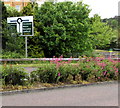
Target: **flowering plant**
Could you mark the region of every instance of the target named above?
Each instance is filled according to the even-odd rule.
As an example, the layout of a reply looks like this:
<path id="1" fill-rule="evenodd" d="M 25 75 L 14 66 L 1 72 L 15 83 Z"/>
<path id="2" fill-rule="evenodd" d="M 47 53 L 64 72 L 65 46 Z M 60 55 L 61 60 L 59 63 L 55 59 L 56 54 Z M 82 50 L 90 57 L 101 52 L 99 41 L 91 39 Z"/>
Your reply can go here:
<path id="1" fill-rule="evenodd" d="M 56 82 L 60 82 L 75 81 L 80 82 L 78 79 L 84 81 L 94 82 L 98 81 L 102 81 L 117 80 L 118 78 L 118 63 L 120 63 L 119 61 L 116 61 L 109 58 L 107 59 L 100 57 L 93 57 L 95 58 L 89 57 L 84 58 L 86 59 L 81 59 L 77 62 L 75 63 L 71 63 L 71 61 L 62 61 L 62 56 L 59 58 L 55 58 L 54 56 L 53 60 L 50 63 L 50 65 L 45 66 L 38 69 L 38 70 L 31 73 L 32 76 L 36 76 L 33 78 L 38 79 L 36 78 L 40 79 L 36 81 L 47 82 L 53 83 Z M 70 77 L 70 80 L 66 80 L 69 79 Z"/>

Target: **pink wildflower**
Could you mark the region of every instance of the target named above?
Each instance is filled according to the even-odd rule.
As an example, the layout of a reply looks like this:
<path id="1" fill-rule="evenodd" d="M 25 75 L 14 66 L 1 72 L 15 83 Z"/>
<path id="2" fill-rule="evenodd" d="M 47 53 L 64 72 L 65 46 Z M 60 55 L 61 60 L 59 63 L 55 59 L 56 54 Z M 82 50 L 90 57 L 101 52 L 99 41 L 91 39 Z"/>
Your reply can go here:
<path id="1" fill-rule="evenodd" d="M 58 72 L 58 76 L 61 76 L 60 72 L 59 74 Z"/>
<path id="2" fill-rule="evenodd" d="M 91 60 L 88 59 L 85 61 L 89 62 Z"/>
<path id="3" fill-rule="evenodd" d="M 103 68 L 107 65 L 104 63 L 96 63 Z"/>
<path id="4" fill-rule="evenodd" d="M 118 68 L 116 68 L 115 70 L 116 74 L 118 72 Z"/>
<path id="5" fill-rule="evenodd" d="M 97 78 L 100 79 L 100 77 Z"/>
<path id="6" fill-rule="evenodd" d="M 105 71 L 104 70 L 103 75 L 106 75 L 107 71 Z"/>

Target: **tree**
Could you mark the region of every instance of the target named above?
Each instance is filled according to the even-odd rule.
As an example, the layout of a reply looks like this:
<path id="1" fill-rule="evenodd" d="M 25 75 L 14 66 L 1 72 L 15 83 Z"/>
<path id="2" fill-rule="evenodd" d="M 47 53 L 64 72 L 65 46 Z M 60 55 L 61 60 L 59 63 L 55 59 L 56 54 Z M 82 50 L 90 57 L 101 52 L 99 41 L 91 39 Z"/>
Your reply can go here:
<path id="1" fill-rule="evenodd" d="M 93 15 L 95 16 L 91 18 L 91 27 L 92 27 L 90 31 L 90 35 L 91 41 L 93 45 L 94 48 L 97 49 L 95 48 L 102 49 L 103 49 L 107 47 L 107 44 L 109 47 L 110 43 L 110 42 L 112 38 L 114 35 L 112 28 L 108 25 L 107 24 L 107 23 L 101 21 L 101 20 L 100 16 L 96 15 Z"/>
<path id="2" fill-rule="evenodd" d="M 1 38 L 2 36 L 2 48 L 5 49 L 6 45 L 6 43 L 7 39 L 5 38 L 6 34 L 6 32 L 4 32 L 6 29 L 6 23 L 7 25 L 6 21 L 8 16 L 7 10 L 4 4 L 5 3 L 0 1 L 0 5 L 2 10 L 2 14 L 0 15 L 2 15 L 1 19 L 2 17 L 1 21 L 2 19 L 1 23 L 2 23 L 1 29 L 2 33 Z"/>
<path id="3" fill-rule="evenodd" d="M 26 5 L 28 6 L 23 7 L 23 8 L 20 13 L 21 13 L 22 16 L 34 16 L 35 11 L 38 7 L 38 4 L 34 2 L 32 3 L 30 2 Z"/>
<path id="4" fill-rule="evenodd" d="M 52 2 L 45 2 L 38 10 L 38 12 L 36 12 L 34 18 L 36 22 L 35 23 L 35 31 L 36 29 L 35 37 L 31 37 L 33 38 L 30 40 L 29 39 L 29 43 L 33 43 L 34 48 L 36 46 L 42 50 L 44 51 L 45 57 L 49 57 L 58 56 L 62 55 L 62 54 L 67 56 L 68 53 L 78 52 L 82 53 L 87 50 L 91 50 L 92 48 L 92 46 L 90 42 L 89 41 L 89 16 L 88 18 L 90 10 L 88 9 L 88 5 L 83 4 L 82 2 L 75 3 L 71 2 L 65 2 L 55 3 L 55 4 Z"/>
<path id="5" fill-rule="evenodd" d="M 119 16 L 115 16 L 115 17 L 101 20 L 106 23 L 111 27 L 112 27 L 114 35 L 113 36 L 110 43 L 110 47 L 113 48 L 120 48 L 120 40 L 119 42 L 120 38 L 119 31 L 120 27 L 119 22 Z"/>
<path id="6" fill-rule="evenodd" d="M 8 6 L 5 8 L 7 9 L 8 17 L 15 17 L 20 16 L 20 14 L 14 7 Z"/>
<path id="7" fill-rule="evenodd" d="M 5 7 L 3 2 L 1 2 L 0 3 L 2 3 L 2 36 L 1 34 L 2 38 L 2 48 L 4 51 L 8 51 L 15 52 L 23 53 L 23 44 L 24 46 L 23 41 L 24 38 L 23 37 L 19 37 L 19 36 L 15 31 L 13 36 L 12 32 L 11 34 L 11 30 L 9 30 L 8 27 L 7 21 L 7 17 L 11 17 L 9 16 L 16 17 L 14 16 L 19 15 L 18 11 L 17 13 L 16 10 L 12 9 L 14 10 L 9 10 L 6 6 Z M 15 30 L 12 30 L 13 31 Z"/>
<path id="8" fill-rule="evenodd" d="M 0 1 L 0 5 L 2 10 L 2 14 L 1 15 L 2 21 L 7 19 L 8 14 L 7 11 L 6 6 L 5 8 L 4 2 Z"/>
<path id="9" fill-rule="evenodd" d="M 40 45 L 37 45 L 35 47 L 34 42 L 36 44 L 36 42 L 38 39 L 37 40 L 35 36 L 31 37 L 26 38 L 28 39 L 28 56 L 33 57 L 44 57 L 44 54 L 41 55 L 41 50 Z M 28 5 L 24 7 L 23 8 L 20 12 L 21 14 L 21 16 L 33 16 L 34 17 L 34 15 L 37 11 L 38 13 L 38 4 L 35 2 L 30 3 L 32 2 L 28 3 Z M 37 23 L 35 19 L 36 18 L 33 19 L 34 21 L 33 20 L 34 24 Z M 36 28 L 34 26 L 34 32 L 36 32 Z"/>
<path id="10" fill-rule="evenodd" d="M 104 22 L 108 24 L 108 25 L 114 29 L 117 29 L 118 27 L 118 16 L 116 16 L 112 18 L 108 18 L 102 19 L 102 22 Z"/>

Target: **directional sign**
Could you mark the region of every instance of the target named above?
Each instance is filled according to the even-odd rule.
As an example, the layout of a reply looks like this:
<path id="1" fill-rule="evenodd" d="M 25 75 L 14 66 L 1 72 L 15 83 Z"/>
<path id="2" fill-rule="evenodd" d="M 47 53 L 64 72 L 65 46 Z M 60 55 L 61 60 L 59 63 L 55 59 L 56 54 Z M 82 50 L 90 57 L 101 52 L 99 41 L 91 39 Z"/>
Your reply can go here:
<path id="1" fill-rule="evenodd" d="M 22 36 L 33 36 L 34 35 L 33 26 L 33 16 L 23 16 L 21 17 L 11 17 L 7 18 L 7 22 L 10 26 L 12 28 L 16 28 L 16 31 L 21 34 L 19 35 Z"/>
<path id="2" fill-rule="evenodd" d="M 23 36 L 24 35 L 28 35 L 33 34 L 32 31 L 32 22 L 23 22 L 22 29 Z"/>
<path id="3" fill-rule="evenodd" d="M 11 32 L 12 33 L 13 33 L 17 32 L 17 28 L 16 30 L 17 26 L 17 23 L 9 23 L 9 27 L 8 27 Z"/>

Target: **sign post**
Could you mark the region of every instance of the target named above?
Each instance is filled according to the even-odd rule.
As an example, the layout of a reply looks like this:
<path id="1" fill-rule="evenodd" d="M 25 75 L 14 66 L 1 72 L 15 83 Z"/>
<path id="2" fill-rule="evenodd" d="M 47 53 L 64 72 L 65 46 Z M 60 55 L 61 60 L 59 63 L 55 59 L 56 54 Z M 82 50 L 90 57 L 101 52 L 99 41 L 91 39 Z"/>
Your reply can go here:
<path id="1" fill-rule="evenodd" d="M 33 16 L 24 16 L 20 17 L 11 17 L 7 18 L 7 22 L 10 27 L 16 29 L 17 32 L 20 33 L 20 36 L 25 36 L 25 57 L 27 58 L 28 57 L 27 46 L 27 37 L 29 36 L 33 36 L 34 35 L 33 24 Z"/>
<path id="2" fill-rule="evenodd" d="M 27 36 L 25 36 L 25 57 L 27 58 L 28 57 L 27 48 Z"/>

